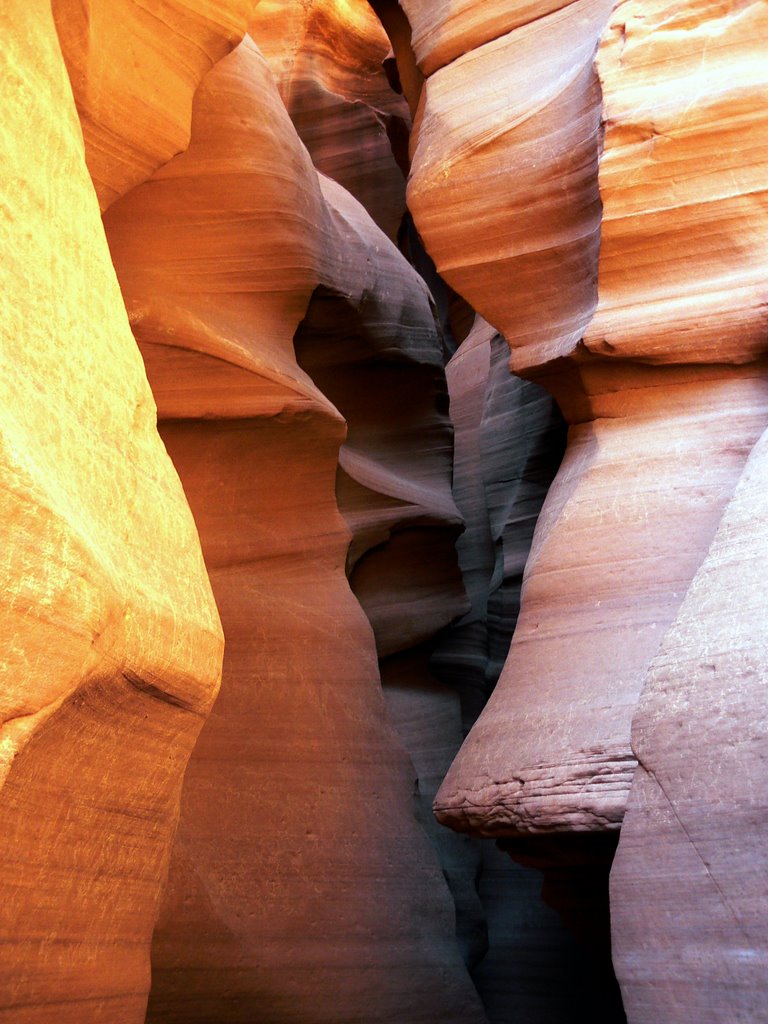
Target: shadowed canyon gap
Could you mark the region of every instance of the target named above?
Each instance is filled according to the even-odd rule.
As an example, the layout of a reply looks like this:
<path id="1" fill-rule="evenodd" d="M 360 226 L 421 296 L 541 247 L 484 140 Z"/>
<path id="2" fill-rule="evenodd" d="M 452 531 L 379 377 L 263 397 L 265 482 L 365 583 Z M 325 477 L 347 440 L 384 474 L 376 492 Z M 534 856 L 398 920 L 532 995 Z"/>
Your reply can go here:
<path id="1" fill-rule="evenodd" d="M 768 1022 L 765 560 L 768 295 L 768 3 L 764 0 L 490 0 L 9 0 L 0 14 L 0 162 L 3 397 L 0 469 L 6 530 L 0 740 L 0 1020 L 5 1024 L 75 1023 L 568 1024 L 585 1019 L 646 1024 Z"/>

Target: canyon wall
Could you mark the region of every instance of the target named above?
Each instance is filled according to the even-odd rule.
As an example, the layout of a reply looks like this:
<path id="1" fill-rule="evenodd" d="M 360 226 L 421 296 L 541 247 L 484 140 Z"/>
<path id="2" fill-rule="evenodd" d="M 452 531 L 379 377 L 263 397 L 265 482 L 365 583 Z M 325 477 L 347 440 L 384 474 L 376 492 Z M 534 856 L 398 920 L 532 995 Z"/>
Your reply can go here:
<path id="1" fill-rule="evenodd" d="M 144 1018 L 149 982 L 149 946 L 167 870 L 185 763 L 218 689 L 222 654 L 221 630 L 192 519 L 180 485 L 155 428 L 155 406 L 131 332 L 101 224 L 98 202 L 86 164 L 80 125 L 48 2 L 6 4 L 2 12 L 2 250 L 0 300 L 3 309 L 2 516 L 5 529 L 3 582 L 3 658 L 0 795 L 0 935 L 0 1020 L 11 1022 L 117 1020 L 139 1024 Z"/>
<path id="2" fill-rule="evenodd" d="M 614 909 L 628 892 L 648 895 L 648 871 L 679 847 L 690 885 L 702 868 L 695 825 L 686 839 L 682 813 L 700 814 L 707 803 L 704 763 L 717 775 L 727 747 L 741 748 L 743 731 L 763 736 L 736 713 L 714 731 L 712 747 L 675 759 L 681 818 L 663 804 L 653 772 L 688 684 L 675 697 L 674 682 L 688 675 L 653 659 L 682 655 L 689 587 L 717 554 L 707 555 L 750 452 L 764 430 L 768 413 L 764 362 L 767 196 L 765 4 L 594 3 L 476 6 L 402 1 L 412 29 L 412 56 L 425 79 L 414 124 L 408 199 L 418 230 L 444 279 L 507 337 L 513 370 L 551 390 L 570 425 L 566 455 L 541 513 L 526 569 L 520 618 L 499 685 L 444 781 L 435 803 L 437 817 L 451 827 L 493 836 L 618 830 L 639 758 L 638 792 L 613 883 Z M 630 997 L 630 1020 L 690 1020 L 707 1002 L 724 1012 L 724 973 L 752 1011 L 759 1002 L 751 965 L 763 955 L 731 893 L 721 898 L 731 919 L 722 939 L 707 940 L 691 905 L 675 899 L 676 922 L 660 912 L 660 943 L 695 943 L 695 955 L 713 966 L 695 982 L 660 966 L 649 909 L 640 928 L 629 924 L 630 910 L 613 914 L 620 979 Z M 751 794 L 762 773 L 746 754 L 735 753 L 736 777 L 752 781 L 740 795 L 730 788 L 729 812 L 762 828 L 765 802 Z M 705 693 L 691 701 L 691 725 L 714 714 Z M 736 892 L 757 896 L 749 870 Z M 738 672 L 746 690 L 752 669 L 742 659 Z M 747 951 L 734 950 L 730 928 Z M 634 851 L 639 874 L 632 882 Z"/>
<path id="3" fill-rule="evenodd" d="M 768 167 L 768 3 L 652 0 L 450 0 L 151 0 L 13 0 L 0 15 L 3 382 L 0 459 L 6 532 L 0 782 L 0 1022 L 233 1022 L 483 1024 L 479 991 L 494 1024 L 527 1014 L 564 1022 L 587 1009 L 609 1021 L 624 1019 L 610 964 L 608 867 L 613 956 L 630 1024 L 766 1020 L 766 805 L 762 563 L 766 526 Z M 568 938 L 541 896 L 576 935 Z"/>
<path id="4" fill-rule="evenodd" d="M 339 185 L 318 175 L 298 138 L 259 49 L 248 39 L 207 76 L 194 101 L 191 146 L 109 210 L 104 221 L 128 308 L 158 403 L 161 433 L 183 479 L 198 525 L 227 640 L 222 691 L 190 764 L 166 899 L 155 936 L 149 1020 L 306 1021 L 430 1021 L 436 1010 L 449 1021 L 481 1021 L 484 1017 L 455 946 L 452 907 L 432 851 L 412 814 L 412 768 L 385 715 L 372 629 L 344 576 L 350 535 L 337 507 L 337 498 L 354 531 L 349 565 L 359 566 L 369 549 L 404 547 L 381 564 L 397 581 L 398 563 L 419 553 L 408 532 L 445 534 L 451 547 L 459 523 L 448 485 L 449 434 L 436 394 L 439 362 L 434 320 L 426 288 L 360 205 Z M 384 578 L 370 591 L 358 584 L 382 649 L 399 649 L 452 616 L 415 573 L 412 599 L 419 611 L 416 637 L 400 635 L 399 625 L 409 629 Z M 437 438 L 435 454 L 420 459 L 412 433 L 419 428 Z M 404 412 L 393 429 L 392 402 L 396 398 Z M 455 602 L 463 600 L 454 568 Z"/>

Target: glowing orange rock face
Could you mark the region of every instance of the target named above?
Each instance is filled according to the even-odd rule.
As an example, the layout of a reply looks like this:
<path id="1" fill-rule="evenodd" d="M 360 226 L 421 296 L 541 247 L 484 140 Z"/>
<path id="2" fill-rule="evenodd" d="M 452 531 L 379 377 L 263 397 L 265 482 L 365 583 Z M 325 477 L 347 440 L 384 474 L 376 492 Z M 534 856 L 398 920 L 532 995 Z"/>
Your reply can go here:
<path id="1" fill-rule="evenodd" d="M 765 41 L 768 36 L 768 6 L 763 2 L 743 4 L 692 2 L 682 6 L 660 0 L 620 3 L 611 18 L 596 58 L 604 102 L 605 141 L 598 179 L 603 207 L 598 286 L 599 306 L 583 340 L 590 351 L 652 362 L 743 363 L 764 357 L 767 324 L 765 271 L 768 260 L 768 104 L 768 70 Z"/>
<path id="2" fill-rule="evenodd" d="M 0 511 L 5 530 L 2 589 L 2 704 L 0 710 L 0 935 L 0 1019 L 17 1022 L 113 1020 L 141 1024 L 149 986 L 149 948 L 177 816 L 181 781 L 188 755 L 218 689 L 223 639 L 194 527 L 179 481 L 156 432 L 154 403 L 127 320 L 83 154 L 81 131 L 47 2 L 5 4 L 0 20 L 3 42 L 0 79 L 3 208 L 1 285 L 3 382 Z"/>
<path id="3" fill-rule="evenodd" d="M 193 94 L 203 77 L 244 35 L 249 15 L 260 0 L 229 0 L 213 3 L 208 0 L 166 0 L 143 3 L 131 0 L 52 0 L 52 9 L 83 130 L 86 158 L 102 210 L 187 146 Z"/>
<path id="4" fill-rule="evenodd" d="M 336 505 L 335 476 L 345 429 L 341 416 L 296 362 L 291 339 L 317 286 L 348 299 L 346 317 L 374 330 L 364 299 L 381 306 L 387 285 L 395 308 L 433 319 L 423 286 L 356 202 L 332 182 L 320 183 L 258 50 L 248 38 L 215 68 L 196 95 L 191 148 L 111 208 L 104 219 L 128 308 L 158 400 L 162 434 L 184 481 L 198 524 L 227 639 L 222 692 L 190 764 L 168 893 L 155 938 L 149 1020 L 160 1021 L 307 1021 L 428 1019 L 434 1013 L 457 1024 L 484 1019 L 456 950 L 450 901 L 428 844 L 411 815 L 412 770 L 386 719 L 371 628 L 350 590 L 344 571 L 349 534 Z M 312 336 L 301 344 L 311 354 Z"/>

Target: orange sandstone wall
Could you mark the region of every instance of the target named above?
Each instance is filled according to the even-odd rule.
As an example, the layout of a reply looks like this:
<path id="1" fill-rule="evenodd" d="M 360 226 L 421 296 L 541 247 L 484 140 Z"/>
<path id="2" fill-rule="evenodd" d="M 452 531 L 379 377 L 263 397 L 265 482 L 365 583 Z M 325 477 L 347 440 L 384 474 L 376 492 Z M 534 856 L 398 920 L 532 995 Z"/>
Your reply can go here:
<path id="1" fill-rule="evenodd" d="M 317 169 L 344 187 L 361 202 L 377 225 L 395 241 L 405 209 L 405 171 L 397 164 L 407 160 L 407 134 L 411 118 L 404 100 L 391 89 L 383 66 L 389 52 L 389 41 L 379 21 L 367 3 L 339 3 L 334 0 L 313 0 L 299 5 L 289 0 L 261 0 L 251 19 L 249 32 L 256 39 L 272 71 L 285 106 Z"/>
<path id="2" fill-rule="evenodd" d="M 0 717 L 0 937 L 0 1019 L 12 1023 L 114 1020 L 142 1024 L 149 987 L 149 947 L 168 864 L 185 764 L 219 686 L 223 639 L 193 523 L 181 486 L 156 431 L 155 407 L 113 270 L 85 157 L 81 129 L 49 5 L 41 0 L 6 3 L 0 16 L 2 203 L 0 286 L 3 390 L 0 467 L 4 524 L 2 702 Z"/>
<path id="3" fill-rule="evenodd" d="M 86 160 L 102 210 L 188 146 L 193 94 L 204 76 L 245 34 L 248 17 L 260 0 L 156 0 L 148 5 L 134 0 L 50 0 L 83 132 Z"/>
<path id="4" fill-rule="evenodd" d="M 616 829 L 621 821 L 636 761 L 630 742 L 631 719 L 647 670 L 717 527 L 751 447 L 766 424 L 765 382 L 754 341 L 763 320 L 755 297 L 764 221 L 754 198 L 766 178 L 763 158 L 746 156 L 730 141 L 746 117 L 757 140 L 763 135 L 764 111 L 756 109 L 764 75 L 753 57 L 764 12 L 762 3 L 732 15 L 693 4 L 671 22 L 664 6 L 625 9 L 581 1 L 518 25 L 500 19 L 491 38 L 475 16 L 467 12 L 463 36 L 448 9 L 412 5 L 415 54 L 427 76 L 412 144 L 413 163 L 408 192 L 417 226 L 441 273 L 507 336 L 513 369 L 550 387 L 571 425 L 568 451 L 540 520 L 527 570 L 521 616 L 501 683 L 446 780 L 437 801 L 438 815 L 447 823 L 491 834 L 521 831 Z M 756 244 L 741 245 L 748 209 Z M 677 84 L 649 72 L 660 59 Z M 737 53 L 743 64 L 734 76 L 727 75 Z M 719 154 L 710 165 L 700 158 L 703 151 Z M 441 57 L 440 39 L 451 42 Z"/>

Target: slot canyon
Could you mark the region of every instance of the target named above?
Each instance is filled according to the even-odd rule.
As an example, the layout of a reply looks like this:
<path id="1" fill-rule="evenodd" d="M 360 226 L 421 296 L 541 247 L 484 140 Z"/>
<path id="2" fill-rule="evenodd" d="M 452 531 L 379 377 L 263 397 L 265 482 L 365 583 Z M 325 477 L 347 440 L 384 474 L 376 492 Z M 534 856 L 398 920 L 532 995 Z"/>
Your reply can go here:
<path id="1" fill-rule="evenodd" d="M 0 356 L 0 514 L 4 525 L 0 710 L 0 1024 L 768 1024 L 768 0 L 5 0 L 0 7 Z"/>

